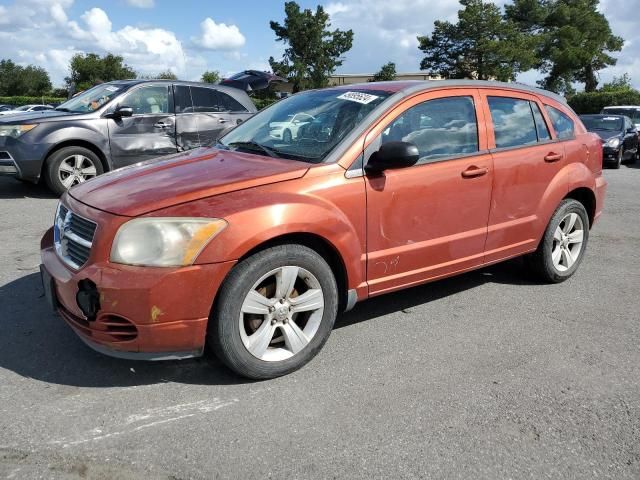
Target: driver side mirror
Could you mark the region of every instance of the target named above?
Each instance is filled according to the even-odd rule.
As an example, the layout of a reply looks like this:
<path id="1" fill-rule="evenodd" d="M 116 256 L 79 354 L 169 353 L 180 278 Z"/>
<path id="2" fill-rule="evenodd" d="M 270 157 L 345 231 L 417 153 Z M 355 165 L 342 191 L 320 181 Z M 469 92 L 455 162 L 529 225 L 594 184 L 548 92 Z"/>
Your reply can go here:
<path id="1" fill-rule="evenodd" d="M 120 106 L 115 109 L 115 111 L 111 113 L 106 115 L 107 118 L 113 118 L 117 119 L 125 117 L 131 117 L 133 114 L 133 108 L 128 106 Z"/>
<path id="2" fill-rule="evenodd" d="M 372 154 L 364 168 L 367 174 L 376 174 L 388 169 L 406 168 L 415 165 L 419 159 L 420 155 L 417 146 L 413 143 L 398 141 L 391 141 L 383 144 L 378 151 Z"/>

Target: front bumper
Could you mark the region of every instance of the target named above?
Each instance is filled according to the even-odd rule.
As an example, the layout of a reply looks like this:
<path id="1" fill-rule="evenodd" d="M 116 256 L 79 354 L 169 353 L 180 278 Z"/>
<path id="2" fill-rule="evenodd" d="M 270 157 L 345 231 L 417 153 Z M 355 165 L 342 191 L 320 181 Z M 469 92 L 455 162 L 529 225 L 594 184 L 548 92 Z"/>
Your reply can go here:
<path id="1" fill-rule="evenodd" d="M 43 268 L 50 277 L 53 303 L 57 311 L 85 343 L 101 353 L 121 358 L 149 360 L 179 359 L 201 355 L 204 348 L 207 324 L 214 297 L 221 283 L 235 262 L 229 262 L 169 269 L 118 265 L 105 261 L 89 264 L 77 271 L 71 270 L 56 254 L 53 244 L 53 234 L 51 228 L 43 238 L 41 244 L 41 255 Z M 79 283 L 89 281 L 94 284 L 99 296 L 99 308 L 94 320 L 89 320 L 78 305 Z"/>
<path id="2" fill-rule="evenodd" d="M 20 138 L 16 139 L 12 137 L 0 137 L 0 175 L 9 175 L 30 181 L 37 182 L 40 177 L 43 163 L 47 154 L 52 146 L 48 144 L 30 143 Z"/>
<path id="3" fill-rule="evenodd" d="M 616 162 L 620 151 L 620 147 L 616 148 L 615 149 L 610 147 L 604 146 L 603 149 L 603 161 L 606 162 Z"/>

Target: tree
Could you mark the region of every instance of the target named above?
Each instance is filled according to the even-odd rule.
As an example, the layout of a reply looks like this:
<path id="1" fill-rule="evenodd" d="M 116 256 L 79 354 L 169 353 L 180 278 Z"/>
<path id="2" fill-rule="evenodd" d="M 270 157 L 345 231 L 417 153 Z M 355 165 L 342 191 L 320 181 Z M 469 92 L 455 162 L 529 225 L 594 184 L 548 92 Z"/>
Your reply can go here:
<path id="1" fill-rule="evenodd" d="M 169 70 L 165 70 L 167 71 L 160 72 L 157 76 L 154 77 L 157 79 L 174 80 L 178 80 L 178 78 L 176 74 Z"/>
<path id="2" fill-rule="evenodd" d="M 79 91 L 87 89 L 99 83 L 115 80 L 136 78 L 136 72 L 123 62 L 123 57 L 109 53 L 102 57 L 94 53 L 87 54 L 77 54 L 72 57 L 69 68 L 70 74 L 65 80 L 70 88 L 75 87 L 75 91 Z"/>
<path id="3" fill-rule="evenodd" d="M 382 66 L 380 70 L 373 75 L 372 82 L 385 81 L 391 81 L 395 79 L 396 75 L 396 66 L 394 62 L 389 62 Z"/>
<path id="4" fill-rule="evenodd" d="M 619 92 L 630 91 L 634 90 L 631 83 L 631 79 L 628 73 L 624 73 L 621 77 L 614 77 L 612 81 L 604 84 L 601 89 L 602 92 Z"/>
<path id="5" fill-rule="evenodd" d="M 547 75 L 539 84 L 544 88 L 558 92 L 570 93 L 573 89 L 572 82 L 584 83 L 586 92 L 596 91 L 598 84 L 597 71 L 617 63 L 610 53 L 622 50 L 623 38 L 613 35 L 608 20 L 598 10 L 599 0 L 514 0 L 513 5 L 508 5 L 505 9 L 506 18 L 518 24 L 521 29 L 527 32 L 534 46 L 534 50 L 538 58 L 535 67 Z"/>
<path id="6" fill-rule="evenodd" d="M 462 8 L 458 13 L 458 20 L 456 24 L 446 21 L 435 21 L 432 36 L 418 36 L 419 48 L 425 55 L 420 65 L 421 69 L 430 71 L 446 78 L 469 78 L 485 80 L 492 79 L 507 81 L 515 79 L 517 73 L 527 70 L 533 65 L 535 58 L 526 36 L 521 33 L 513 22 L 504 19 L 500 7 L 484 0 L 459 0 Z"/>
<path id="7" fill-rule="evenodd" d="M 219 72 L 214 70 L 215 71 L 206 71 L 203 73 L 201 78 L 202 82 L 209 83 L 217 83 L 221 80 L 220 74 Z"/>
<path id="8" fill-rule="evenodd" d="M 16 64 L 10 60 L 0 60 L 0 95 L 5 96 L 40 96 L 49 93 L 52 87 L 48 73 L 43 68 L 32 65 L 24 67 Z"/>
<path id="9" fill-rule="evenodd" d="M 294 92 L 309 88 L 320 88 L 327 85 L 330 76 L 343 62 L 342 55 L 351 49 L 353 41 L 353 31 L 329 30 L 331 25 L 329 16 L 321 6 L 317 6 L 315 14 L 309 9 L 301 10 L 299 5 L 294 1 L 285 2 L 285 16 L 284 25 L 274 21 L 270 21 L 270 28 L 274 31 L 277 41 L 282 41 L 287 47 L 280 62 L 271 57 L 268 60 L 274 73 L 288 79 L 292 84 Z"/>

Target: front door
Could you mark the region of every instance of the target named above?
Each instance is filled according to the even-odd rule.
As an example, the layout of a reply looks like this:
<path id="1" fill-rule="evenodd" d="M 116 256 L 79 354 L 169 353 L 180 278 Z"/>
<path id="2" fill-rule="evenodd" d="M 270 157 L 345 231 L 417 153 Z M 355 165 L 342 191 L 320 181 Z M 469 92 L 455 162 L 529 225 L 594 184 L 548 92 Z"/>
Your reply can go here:
<path id="1" fill-rule="evenodd" d="M 132 107 L 133 113 L 132 117 L 113 118 L 108 120 L 112 160 L 116 168 L 176 152 L 175 117 L 173 111 L 173 105 L 171 85 L 164 84 L 147 84 L 137 87 L 123 96 L 117 106 Z"/>
<path id="2" fill-rule="evenodd" d="M 370 294 L 374 295 L 444 276 L 475 267 L 482 264 L 491 194 L 493 169 L 491 156 L 487 150 L 485 129 L 483 123 L 477 121 L 480 112 L 478 91 L 474 89 L 462 89 L 444 97 L 437 92 L 423 94 L 401 105 L 370 133 L 365 154 L 365 161 L 386 141 L 403 141 L 415 144 L 420 152 L 420 160 L 412 167 L 386 170 L 383 174 L 366 177 L 367 205 L 367 274 Z"/>

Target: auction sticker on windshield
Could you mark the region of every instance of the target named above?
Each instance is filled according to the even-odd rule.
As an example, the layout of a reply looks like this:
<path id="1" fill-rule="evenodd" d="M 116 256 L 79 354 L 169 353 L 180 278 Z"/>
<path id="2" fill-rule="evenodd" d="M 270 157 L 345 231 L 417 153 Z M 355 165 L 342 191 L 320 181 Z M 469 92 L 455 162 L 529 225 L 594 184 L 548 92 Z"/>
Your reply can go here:
<path id="1" fill-rule="evenodd" d="M 363 104 L 367 104 L 380 97 L 371 94 L 360 92 L 353 92 L 349 91 L 337 97 L 339 99 L 347 100 L 352 101 Z"/>

